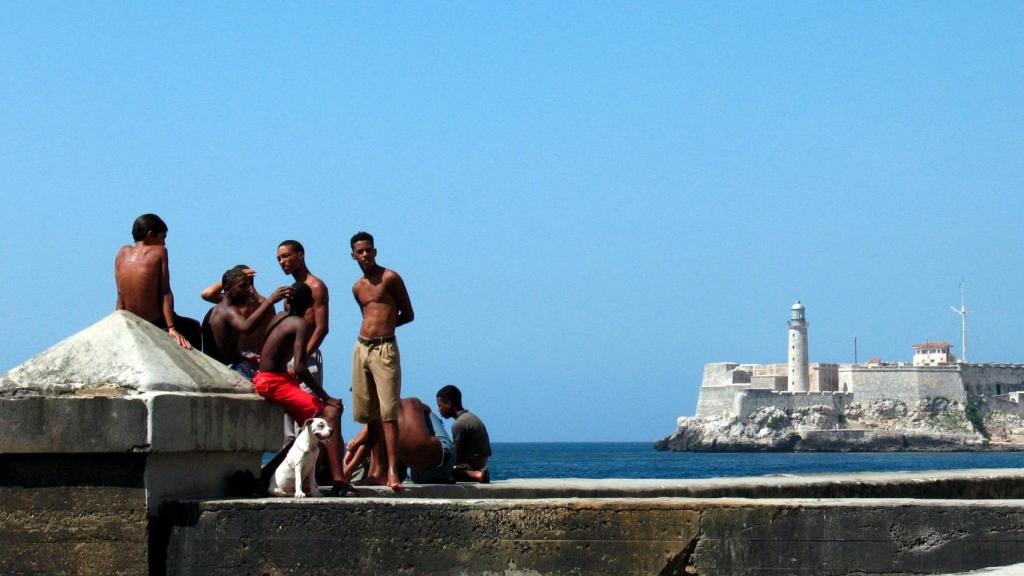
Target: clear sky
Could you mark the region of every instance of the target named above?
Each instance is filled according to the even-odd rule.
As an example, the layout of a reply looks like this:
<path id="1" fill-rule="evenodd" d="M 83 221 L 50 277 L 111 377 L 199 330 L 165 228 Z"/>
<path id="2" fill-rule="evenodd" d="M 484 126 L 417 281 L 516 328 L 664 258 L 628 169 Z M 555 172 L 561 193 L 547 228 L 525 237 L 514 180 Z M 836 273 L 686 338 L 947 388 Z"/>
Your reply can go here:
<path id="1" fill-rule="evenodd" d="M 253 265 L 262 293 L 288 282 L 273 259 L 278 242 L 292 237 L 305 243 L 308 266 L 331 287 L 331 330 L 324 346 L 328 391 L 348 400 L 350 357 L 360 317 L 349 290 L 360 271 L 349 255 L 348 238 L 362 228 L 376 235 L 379 262 L 404 276 L 416 313 L 416 322 L 399 329 L 406 394 L 431 400 L 441 384 L 456 383 L 498 441 L 655 440 L 673 432 L 675 418 L 694 411 L 704 362 L 783 362 L 789 306 L 799 298 L 808 308 L 811 361 L 852 362 L 854 336 L 862 359 L 910 360 L 914 342 L 945 339 L 960 348 L 958 283 L 964 278 L 970 312 L 969 358 L 976 361 L 1024 362 L 1021 258 L 1024 169 L 1024 5 L 1010 2 L 692 2 L 359 3 L 85 3 L 5 2 L 0 5 L 0 228 L 8 264 L 0 277 L 3 372 L 110 313 L 115 305 L 112 259 L 139 213 L 156 212 L 168 222 L 172 283 L 179 314 L 201 318 L 207 307 L 197 294 L 235 263 Z"/>

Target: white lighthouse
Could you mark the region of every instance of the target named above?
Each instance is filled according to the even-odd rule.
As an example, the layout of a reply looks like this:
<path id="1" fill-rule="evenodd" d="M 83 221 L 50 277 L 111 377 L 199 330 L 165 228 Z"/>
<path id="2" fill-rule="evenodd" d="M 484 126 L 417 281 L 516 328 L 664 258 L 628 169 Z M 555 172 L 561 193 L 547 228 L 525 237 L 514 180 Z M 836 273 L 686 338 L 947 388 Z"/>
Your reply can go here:
<path id="1" fill-rule="evenodd" d="M 809 392 L 809 368 L 808 357 L 807 324 L 804 307 L 798 300 L 791 308 L 791 317 L 788 324 L 789 343 L 788 358 L 788 392 Z"/>

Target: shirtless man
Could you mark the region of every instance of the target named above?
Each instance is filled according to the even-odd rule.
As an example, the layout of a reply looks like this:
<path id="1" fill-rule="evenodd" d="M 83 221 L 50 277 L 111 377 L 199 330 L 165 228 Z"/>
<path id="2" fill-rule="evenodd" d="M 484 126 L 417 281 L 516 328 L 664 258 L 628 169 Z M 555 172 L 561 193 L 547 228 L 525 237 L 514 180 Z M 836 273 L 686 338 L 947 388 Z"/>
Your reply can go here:
<path id="1" fill-rule="evenodd" d="M 488 483 L 490 479 L 487 462 L 492 453 L 487 430 L 482 421 L 474 414 L 463 407 L 461 391 L 455 385 L 446 385 L 437 392 L 436 401 L 441 417 L 455 419 L 452 428 L 456 457 L 456 463 L 453 471 L 455 480 Z"/>
<path id="2" fill-rule="evenodd" d="M 245 353 L 250 352 L 257 357 L 264 334 L 274 314 L 266 314 L 258 322 L 255 328 L 247 333 L 240 334 L 238 340 L 238 349 Z M 241 270 L 249 277 L 251 289 L 244 300 L 236 305 L 243 318 L 247 318 L 262 304 L 265 298 L 256 289 L 254 285 L 255 270 L 244 264 L 239 264 L 232 268 Z M 202 321 L 203 337 L 203 351 L 215 358 L 219 358 L 220 354 L 210 323 L 210 318 L 215 307 L 209 310 Z M 225 289 L 222 281 L 217 281 L 202 291 L 200 295 L 203 300 L 215 304 L 219 303 L 224 299 Z"/>
<path id="3" fill-rule="evenodd" d="M 329 298 L 327 286 L 322 280 L 311 273 L 306 266 L 304 258 L 304 248 L 301 243 L 295 240 L 285 240 L 279 244 L 277 251 L 277 260 L 283 272 L 290 275 L 298 282 L 306 283 L 312 292 L 313 304 L 306 312 L 304 318 L 313 328 L 307 344 L 306 357 L 307 367 L 322 387 L 323 383 L 323 362 L 320 346 L 329 332 Z M 292 421 L 290 416 L 286 416 L 284 422 L 285 436 L 292 439 L 296 434 L 296 425 L 301 423 Z"/>
<path id="4" fill-rule="evenodd" d="M 329 331 L 329 298 L 327 286 L 322 280 L 311 273 L 306 266 L 304 258 L 304 248 L 300 242 L 293 240 L 284 240 L 279 246 L 277 252 L 277 260 L 283 272 L 290 275 L 297 281 L 306 284 L 312 292 L 312 305 L 305 313 L 304 318 L 313 327 L 307 345 L 306 356 L 310 370 L 322 386 L 323 380 L 323 363 L 320 348 Z"/>
<path id="5" fill-rule="evenodd" d="M 344 409 L 341 401 L 328 395 L 306 366 L 306 353 L 312 328 L 304 318 L 306 312 L 312 305 L 312 293 L 308 286 L 300 281 L 291 286 L 288 310 L 277 314 L 272 321 L 260 354 L 259 370 L 253 380 L 255 391 L 265 398 L 281 405 L 288 414 L 299 423 L 316 416 L 324 417 L 335 432 L 324 442 L 332 479 L 331 495 L 351 495 L 351 489 L 343 472 L 341 432 L 341 415 Z M 307 392 L 299 387 L 300 382 L 305 384 L 313 393 Z"/>
<path id="6" fill-rule="evenodd" d="M 252 335 L 256 332 L 255 336 L 262 340 L 265 333 L 258 330 L 261 326 L 265 327 L 273 317 L 274 305 L 286 297 L 291 291 L 290 287 L 281 287 L 276 290 L 254 310 L 241 309 L 252 301 L 252 278 L 242 269 L 236 267 L 225 272 L 222 281 L 224 292 L 222 299 L 212 310 L 209 324 L 216 343 L 216 353 L 214 357 L 251 381 L 259 364 L 258 354 L 240 346 L 242 336 Z"/>
<path id="7" fill-rule="evenodd" d="M 369 446 L 377 446 L 369 473 L 369 481 L 380 483 L 383 475 L 381 468 L 382 460 L 379 448 L 382 438 L 386 451 L 387 470 L 385 483 L 394 490 L 402 490 L 397 468 L 397 450 L 400 434 L 398 425 L 401 384 L 400 354 L 394 333 L 397 327 L 413 321 L 414 314 L 408 293 L 402 278 L 395 272 L 377 265 L 373 236 L 365 232 L 359 232 L 351 238 L 352 257 L 361 268 L 363 275 L 353 286 L 353 295 L 360 308 L 363 319 L 353 355 L 352 384 L 354 419 L 367 425 Z"/>
<path id="8" fill-rule="evenodd" d="M 131 233 L 136 244 L 123 246 L 115 257 L 115 278 L 117 290 L 116 310 L 126 310 L 152 323 L 167 332 L 182 347 L 189 349 L 201 346 L 201 333 L 199 324 L 196 320 L 179 316 L 174 311 L 174 298 L 170 287 L 168 255 L 165 243 L 168 229 L 163 220 L 155 214 L 144 214 L 135 219 Z"/>
<path id="9" fill-rule="evenodd" d="M 431 408 L 416 398 L 401 398 L 397 423 L 400 431 L 398 449 L 398 457 L 408 468 L 409 479 L 419 484 L 453 483 L 452 469 L 455 455 L 453 443 L 445 431 L 441 418 L 431 412 Z M 369 426 L 365 426 L 349 444 L 349 451 L 346 455 L 346 475 L 350 478 L 352 472 L 365 457 L 368 448 Z"/>

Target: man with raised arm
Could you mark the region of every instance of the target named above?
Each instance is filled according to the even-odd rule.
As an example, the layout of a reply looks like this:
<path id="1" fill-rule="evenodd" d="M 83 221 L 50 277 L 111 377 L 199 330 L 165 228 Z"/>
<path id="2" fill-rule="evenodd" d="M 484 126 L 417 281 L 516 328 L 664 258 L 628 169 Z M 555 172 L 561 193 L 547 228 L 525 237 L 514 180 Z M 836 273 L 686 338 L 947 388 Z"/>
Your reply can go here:
<path id="1" fill-rule="evenodd" d="M 170 286 L 168 255 L 165 242 L 169 228 L 159 216 L 147 213 L 138 217 L 133 224 L 132 233 L 135 244 L 123 246 L 115 257 L 115 278 L 117 289 L 116 309 L 130 312 L 152 323 L 167 332 L 180 346 L 189 349 L 201 347 L 201 332 L 199 324 L 196 320 L 177 315 L 174 310 L 174 298 Z"/>
<path id="2" fill-rule="evenodd" d="M 397 469 L 399 433 L 398 423 L 401 386 L 400 355 L 395 335 L 396 327 L 413 321 L 414 313 L 405 284 L 398 274 L 377 264 L 373 236 L 366 232 L 358 232 L 350 239 L 351 257 L 357 262 L 364 275 L 353 285 L 353 295 L 360 308 L 363 318 L 353 355 L 352 384 L 354 420 L 367 425 L 369 445 L 378 447 L 372 460 L 377 470 L 370 470 L 370 480 L 380 482 L 382 471 L 378 470 L 381 462 L 379 447 L 382 439 L 385 448 L 387 465 L 386 484 L 394 490 L 403 490 Z"/>
<path id="3" fill-rule="evenodd" d="M 239 334 L 237 347 L 243 354 L 257 357 L 261 346 L 266 328 L 273 316 L 272 312 L 263 316 L 254 329 L 247 333 Z M 255 270 L 244 264 L 240 264 L 233 267 L 244 272 L 249 278 L 250 290 L 244 299 L 239 303 L 236 298 L 234 306 L 245 319 L 263 303 L 265 298 L 257 291 L 254 285 Z M 220 358 L 221 354 L 217 347 L 217 342 L 210 324 L 210 320 L 216 305 L 206 313 L 201 323 L 203 339 L 203 352 L 214 358 Z M 218 305 L 225 297 L 225 289 L 222 280 L 218 280 L 202 291 L 200 295 L 202 299 Z"/>
<path id="4" fill-rule="evenodd" d="M 262 340 L 265 330 L 274 315 L 274 305 L 286 297 L 291 291 L 290 287 L 280 287 L 254 309 L 243 310 L 253 299 L 252 280 L 245 270 L 235 267 L 225 272 L 222 279 L 223 297 L 210 314 L 210 328 L 216 343 L 216 353 L 214 357 L 251 381 L 259 365 L 258 346 L 255 351 L 241 347 L 241 336 L 257 332 L 260 327 L 265 329 L 256 335 Z"/>
<path id="5" fill-rule="evenodd" d="M 332 479 L 332 495 L 351 495 L 351 489 L 342 468 L 341 415 L 344 409 L 341 401 L 328 395 L 317 379 L 313 377 L 306 364 L 306 354 L 309 338 L 313 330 L 303 316 L 312 305 L 312 293 L 308 286 L 300 281 L 291 286 L 288 310 L 277 314 L 271 322 L 260 355 L 259 369 L 253 380 L 255 391 L 265 398 L 281 405 L 292 418 L 301 423 L 313 417 L 320 416 L 327 420 L 333 431 L 329 439 L 324 442 Z M 305 384 L 312 392 L 308 392 L 300 388 L 300 382 Z"/>

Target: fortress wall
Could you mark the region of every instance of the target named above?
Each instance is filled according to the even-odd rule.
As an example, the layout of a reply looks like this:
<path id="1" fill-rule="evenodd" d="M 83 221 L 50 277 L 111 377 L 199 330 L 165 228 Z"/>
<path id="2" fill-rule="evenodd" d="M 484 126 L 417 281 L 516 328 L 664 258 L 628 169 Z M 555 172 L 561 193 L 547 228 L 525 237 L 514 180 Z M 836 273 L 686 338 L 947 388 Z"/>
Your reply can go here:
<path id="1" fill-rule="evenodd" d="M 873 368 L 852 367 L 840 369 L 841 383 L 846 383 L 849 391 L 853 393 L 855 402 L 864 403 L 886 399 L 899 400 L 910 405 L 925 397 L 933 398 L 940 397 L 965 403 L 966 397 L 959 370 L 955 366 L 941 367 L 884 366 Z"/>
<path id="2" fill-rule="evenodd" d="M 1017 391 L 1024 390 L 1024 365 L 1016 364 L 963 364 L 961 368 L 963 383 L 968 393 L 975 395 L 982 395 L 992 396 Z"/>
<path id="3" fill-rule="evenodd" d="M 734 406 L 734 400 L 737 395 L 750 389 L 749 385 L 737 385 L 706 387 L 701 388 L 697 405 L 696 416 L 703 417 L 723 415 L 735 415 Z"/>
<path id="4" fill-rule="evenodd" d="M 731 372 L 740 364 L 728 362 L 722 362 L 718 363 L 711 363 L 705 364 L 701 387 L 703 388 L 719 386 L 724 386 L 732 383 L 732 377 Z"/>
<path id="5" fill-rule="evenodd" d="M 781 393 L 765 390 L 747 390 L 738 401 L 737 414 L 740 418 L 746 418 L 759 409 L 766 407 L 776 407 L 785 411 L 821 405 L 830 406 L 841 413 L 852 400 L 850 394 L 823 392 L 794 393 L 786 392 Z"/>

